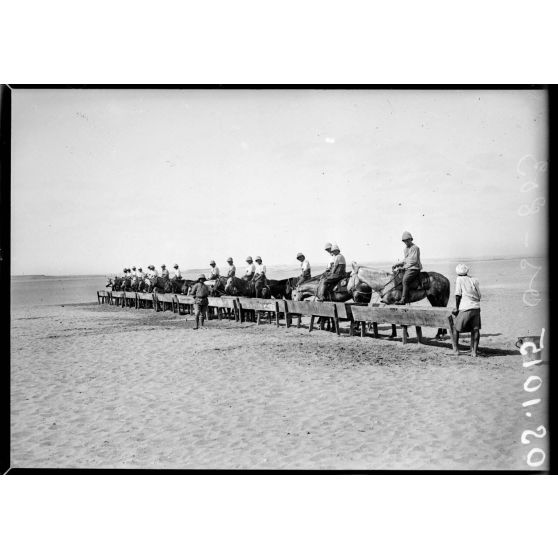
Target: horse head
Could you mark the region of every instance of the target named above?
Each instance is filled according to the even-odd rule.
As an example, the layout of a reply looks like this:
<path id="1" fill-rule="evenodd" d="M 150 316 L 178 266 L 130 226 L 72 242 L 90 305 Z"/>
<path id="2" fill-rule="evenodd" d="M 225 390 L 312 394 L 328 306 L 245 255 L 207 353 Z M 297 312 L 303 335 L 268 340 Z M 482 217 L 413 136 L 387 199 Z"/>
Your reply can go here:
<path id="1" fill-rule="evenodd" d="M 237 289 L 235 285 L 235 280 L 234 282 L 235 277 L 229 277 L 226 282 L 225 288 L 225 292 L 227 295 L 231 295 L 236 296 L 237 292 Z"/>

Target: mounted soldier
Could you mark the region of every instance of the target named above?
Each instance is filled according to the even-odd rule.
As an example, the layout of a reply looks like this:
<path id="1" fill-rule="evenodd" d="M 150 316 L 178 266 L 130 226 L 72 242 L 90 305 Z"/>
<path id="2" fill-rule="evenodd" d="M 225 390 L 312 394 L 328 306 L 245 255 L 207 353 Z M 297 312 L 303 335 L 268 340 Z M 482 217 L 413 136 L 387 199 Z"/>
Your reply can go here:
<path id="1" fill-rule="evenodd" d="M 409 303 L 409 298 L 408 294 L 410 290 L 410 285 L 419 277 L 422 266 L 420 258 L 420 250 L 418 246 L 413 243 L 413 236 L 407 231 L 403 231 L 402 240 L 405 244 L 404 255 L 404 261 L 396 263 L 392 268 L 395 273 L 399 275 L 403 272 L 401 280 L 402 286 L 402 294 L 400 299 L 394 303 L 397 305 L 403 305 Z"/>
<path id="2" fill-rule="evenodd" d="M 325 245 L 324 249 L 327 253 L 329 257 L 328 260 L 328 264 L 325 271 L 326 274 L 330 272 L 332 268 L 335 257 L 332 253 L 332 244 L 328 241 Z"/>
<path id="3" fill-rule="evenodd" d="M 243 279 L 247 281 L 251 281 L 254 276 L 256 269 L 251 256 L 246 257 L 246 261 L 248 264 Z"/>
<path id="4" fill-rule="evenodd" d="M 181 272 L 179 268 L 178 264 L 175 263 L 173 267 L 174 271 L 174 274 L 173 279 L 176 280 L 181 280 L 182 278 Z"/>
<path id="5" fill-rule="evenodd" d="M 266 287 L 266 266 L 262 262 L 262 258 L 258 255 L 255 260 L 256 261 L 255 272 L 252 280 L 254 284 L 256 298 L 261 298 L 263 289 Z"/>
<path id="6" fill-rule="evenodd" d="M 309 280 L 311 277 L 311 268 L 310 263 L 305 257 L 303 253 L 299 252 L 295 258 L 300 262 L 301 273 L 298 279 L 298 283 L 299 285 L 305 281 Z"/>
<path id="7" fill-rule="evenodd" d="M 332 268 L 324 274 L 317 291 L 317 299 L 321 301 L 325 300 L 331 296 L 331 289 L 340 281 L 346 277 L 346 262 L 344 257 L 340 252 L 339 248 L 335 243 L 331 247 L 331 253 L 333 257 Z"/>
<path id="8" fill-rule="evenodd" d="M 234 277 L 236 273 L 236 268 L 234 264 L 233 259 L 234 258 L 231 257 L 227 258 L 227 262 L 229 265 L 229 267 L 227 271 L 227 278 L 232 277 Z"/>
<path id="9" fill-rule="evenodd" d="M 209 276 L 208 280 L 216 280 L 218 279 L 220 275 L 220 271 L 216 264 L 215 260 L 212 260 L 208 263 L 210 263 L 210 267 Z"/>

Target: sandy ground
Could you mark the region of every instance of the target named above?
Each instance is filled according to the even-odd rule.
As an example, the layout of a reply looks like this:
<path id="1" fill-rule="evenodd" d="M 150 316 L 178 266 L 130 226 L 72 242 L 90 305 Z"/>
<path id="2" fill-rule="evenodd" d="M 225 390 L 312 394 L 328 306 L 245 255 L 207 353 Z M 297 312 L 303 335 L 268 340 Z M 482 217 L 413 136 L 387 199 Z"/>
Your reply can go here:
<path id="1" fill-rule="evenodd" d="M 194 331 L 192 318 L 164 312 L 89 305 L 20 309 L 12 313 L 11 428 L 11 461 L 12 467 L 274 469 L 529 469 L 525 460 L 528 447 L 520 443 L 522 430 L 538 426 L 525 416 L 521 402 L 531 398 L 522 388 L 526 375 L 511 337 L 489 335 L 481 339 L 481 356 L 475 359 L 468 355 L 468 335 L 463 340 L 459 357 L 453 356 L 449 339 L 433 347 L 382 339 L 349 337 L 345 328 L 340 337 L 325 331 L 290 328 L 211 320 L 205 329 Z M 547 386 L 546 365 L 536 369 Z M 425 327 L 424 334 L 430 337 L 436 332 Z"/>

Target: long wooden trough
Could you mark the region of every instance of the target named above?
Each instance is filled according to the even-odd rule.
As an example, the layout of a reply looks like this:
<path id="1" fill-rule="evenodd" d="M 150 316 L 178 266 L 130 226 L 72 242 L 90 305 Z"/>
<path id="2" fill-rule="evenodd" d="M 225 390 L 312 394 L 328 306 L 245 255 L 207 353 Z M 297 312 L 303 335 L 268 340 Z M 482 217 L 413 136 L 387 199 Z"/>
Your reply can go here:
<path id="1" fill-rule="evenodd" d="M 284 315 L 287 328 L 291 327 L 294 316 L 298 319 L 297 327 L 301 327 L 301 316 L 310 317 L 309 331 L 313 331 L 316 318 L 328 318 L 333 322 L 335 333 L 340 334 L 339 322 L 344 319 L 350 322 L 350 335 L 353 335 L 354 324 L 359 324 L 362 337 L 366 336 L 366 324 L 372 322 L 374 337 L 378 338 L 378 324 L 390 324 L 402 326 L 402 343 L 408 343 L 408 326 L 415 327 L 419 344 L 423 342 L 422 327 L 444 328 L 450 332 L 453 349 L 457 347 L 452 311 L 448 308 L 435 308 L 369 305 L 349 303 L 310 301 L 300 301 L 224 296 L 222 297 L 208 297 L 208 308 L 220 319 L 227 317 L 236 321 L 244 322 L 251 316 L 255 318 L 258 325 L 262 322 L 262 315 L 266 314 L 270 324 L 273 319 L 278 328 L 280 324 L 280 317 Z M 193 296 L 179 294 L 97 291 L 98 303 L 139 308 L 150 306 L 157 311 L 169 309 L 175 312 L 191 313 L 195 300 Z"/>
<path id="2" fill-rule="evenodd" d="M 374 337 L 378 337 L 377 323 L 385 323 L 399 325 L 402 327 L 402 342 L 406 343 L 408 339 L 408 326 L 415 326 L 418 343 L 422 343 L 422 326 L 441 328 L 447 328 L 450 332 L 453 348 L 456 348 L 454 324 L 451 310 L 447 308 L 426 308 L 410 307 L 388 306 L 354 306 L 352 309 L 353 319 L 361 323 L 361 336 L 365 336 L 365 322 L 372 322 L 374 330 Z"/>
<path id="3" fill-rule="evenodd" d="M 279 326 L 279 316 L 280 312 L 284 312 L 283 301 L 276 299 L 248 298 L 240 297 L 237 300 L 239 310 L 240 320 L 242 322 L 246 321 L 246 311 L 251 311 L 255 312 L 258 326 L 261 321 L 261 316 L 262 312 L 267 312 L 269 323 L 271 323 L 271 316 L 273 312 L 275 316 L 276 325 Z"/>

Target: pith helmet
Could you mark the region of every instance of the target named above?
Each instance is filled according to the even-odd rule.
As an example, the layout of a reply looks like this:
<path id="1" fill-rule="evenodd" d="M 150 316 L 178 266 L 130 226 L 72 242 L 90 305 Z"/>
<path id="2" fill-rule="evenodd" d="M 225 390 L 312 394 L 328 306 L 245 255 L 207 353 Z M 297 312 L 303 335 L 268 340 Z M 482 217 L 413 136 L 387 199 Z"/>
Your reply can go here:
<path id="1" fill-rule="evenodd" d="M 251 256 L 248 256 L 246 259 L 247 262 L 251 262 L 253 261 Z"/>
<path id="2" fill-rule="evenodd" d="M 136 267 L 134 266 L 133 265 L 132 270 L 136 270 Z"/>
<path id="3" fill-rule="evenodd" d="M 300 252 L 298 253 L 297 253 L 296 257 L 297 259 L 301 257 L 304 257 L 304 254 Z"/>
<path id="4" fill-rule="evenodd" d="M 255 259 L 255 261 L 262 261 L 262 258 L 259 256 L 258 255 Z"/>
<path id="5" fill-rule="evenodd" d="M 333 245 L 329 242 L 327 242 L 324 247 L 324 250 L 331 250 L 332 246 Z"/>
<path id="6" fill-rule="evenodd" d="M 231 262 L 233 262 L 233 258 L 232 257 L 228 257 L 226 261 L 229 262 L 233 263 Z"/>
<path id="7" fill-rule="evenodd" d="M 340 251 L 339 246 L 337 244 L 333 244 L 331 247 L 331 251 Z"/>
<path id="8" fill-rule="evenodd" d="M 172 267 L 177 268 L 179 267 L 178 264 L 173 264 L 175 265 Z"/>
<path id="9" fill-rule="evenodd" d="M 406 231 L 404 231 L 402 235 L 402 241 L 409 240 L 413 240 L 413 238 L 410 232 Z"/>
<path id="10" fill-rule="evenodd" d="M 166 266 L 167 265 L 163 264 L 162 263 L 161 268 L 166 268 Z"/>
<path id="11" fill-rule="evenodd" d="M 127 272 L 127 268 L 123 268 L 123 271 L 124 273 Z"/>
<path id="12" fill-rule="evenodd" d="M 203 274 L 201 274 L 198 276 L 198 280 L 203 279 L 205 282 L 206 278 L 205 274 L 201 273 Z"/>
<path id="13" fill-rule="evenodd" d="M 210 265 L 215 265 L 216 261 L 215 263 L 215 260 L 212 260 L 208 263 L 210 263 Z"/>
<path id="14" fill-rule="evenodd" d="M 140 271 L 141 273 L 142 269 L 141 266 L 140 268 L 139 266 L 138 271 Z"/>
<path id="15" fill-rule="evenodd" d="M 468 274 L 469 268 L 464 264 L 458 264 L 456 267 L 456 271 L 457 275 L 461 275 L 463 276 Z"/>

